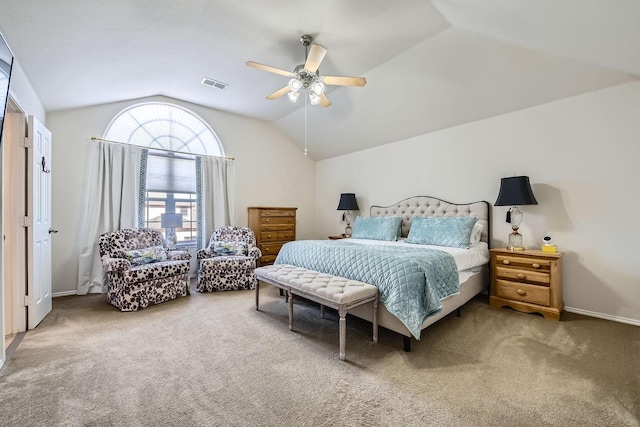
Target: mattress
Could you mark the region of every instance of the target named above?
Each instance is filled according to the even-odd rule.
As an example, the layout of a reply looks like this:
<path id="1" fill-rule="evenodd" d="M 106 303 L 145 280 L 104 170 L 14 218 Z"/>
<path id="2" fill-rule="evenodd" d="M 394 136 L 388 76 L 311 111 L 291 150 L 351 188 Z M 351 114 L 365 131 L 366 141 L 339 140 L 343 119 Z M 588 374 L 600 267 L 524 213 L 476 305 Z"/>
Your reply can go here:
<path id="1" fill-rule="evenodd" d="M 360 244 L 371 245 L 403 246 L 407 247 L 418 248 L 437 249 L 448 253 L 453 256 L 455 262 L 459 272 L 464 272 L 470 269 L 472 273 L 474 268 L 482 266 L 489 263 L 490 257 L 487 243 L 481 242 L 468 249 L 438 246 L 413 244 L 414 243 L 406 243 L 404 238 L 397 241 L 387 241 L 364 239 L 355 239 L 351 238 L 336 241 L 336 243 L 348 242 Z M 460 280 L 460 283 L 463 283 L 466 280 Z"/>

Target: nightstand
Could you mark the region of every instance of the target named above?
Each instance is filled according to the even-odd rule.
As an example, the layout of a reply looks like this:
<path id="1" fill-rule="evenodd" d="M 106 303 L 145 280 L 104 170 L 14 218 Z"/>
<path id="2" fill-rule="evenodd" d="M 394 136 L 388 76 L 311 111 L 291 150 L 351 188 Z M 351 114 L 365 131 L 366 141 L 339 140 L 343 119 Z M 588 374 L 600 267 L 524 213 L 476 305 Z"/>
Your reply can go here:
<path id="1" fill-rule="evenodd" d="M 490 250 L 492 271 L 490 304 L 493 308 L 507 306 L 519 311 L 530 313 L 536 312 L 541 314 L 548 319 L 559 320 L 564 308 L 562 297 L 562 262 L 563 252 L 548 253 L 536 250 L 512 251 L 502 248 Z"/>
<path id="2" fill-rule="evenodd" d="M 331 235 L 333 236 L 328 236 L 328 239 L 333 240 L 337 240 L 347 238 L 345 235 Z"/>

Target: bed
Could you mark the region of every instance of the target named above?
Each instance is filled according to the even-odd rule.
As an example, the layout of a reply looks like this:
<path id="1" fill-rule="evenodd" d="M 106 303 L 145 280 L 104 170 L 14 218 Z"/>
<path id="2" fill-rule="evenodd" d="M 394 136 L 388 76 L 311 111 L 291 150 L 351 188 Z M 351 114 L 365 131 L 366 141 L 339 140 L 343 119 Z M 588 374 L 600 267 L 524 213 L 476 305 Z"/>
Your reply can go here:
<path id="1" fill-rule="evenodd" d="M 281 250 L 276 259 L 275 264 L 290 264 L 377 285 L 381 294 L 378 316 L 379 325 L 403 335 L 404 351 L 409 351 L 412 337 L 420 340 L 420 332 L 438 320 L 455 311 L 459 314 L 460 307 L 488 287 L 490 204 L 484 201 L 462 204 L 451 203 L 434 197 L 416 195 L 389 206 L 371 206 L 369 218 L 357 218 L 352 239 L 288 242 Z M 468 224 L 473 224 L 472 235 L 477 234 L 470 243 L 467 233 L 467 245 L 459 245 L 460 233 L 452 240 L 461 247 L 451 247 L 451 239 L 445 234 L 444 246 L 437 246 L 442 242 L 442 235 L 432 239 L 436 224 L 446 223 L 445 230 L 450 230 L 451 223 L 464 224 L 463 236 Z M 372 309 L 368 304 L 353 309 L 348 313 L 372 322 Z"/>

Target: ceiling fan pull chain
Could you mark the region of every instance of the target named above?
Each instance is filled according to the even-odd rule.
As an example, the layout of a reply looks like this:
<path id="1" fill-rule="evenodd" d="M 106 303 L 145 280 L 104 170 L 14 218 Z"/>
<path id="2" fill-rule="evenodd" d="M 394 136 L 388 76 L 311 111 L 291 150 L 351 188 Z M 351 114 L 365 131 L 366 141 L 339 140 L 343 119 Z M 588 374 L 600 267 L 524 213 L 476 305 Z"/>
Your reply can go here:
<path id="1" fill-rule="evenodd" d="M 305 95 L 304 100 L 305 100 L 304 111 L 304 144 L 305 142 L 304 150 L 304 154 L 306 157 L 308 153 L 307 146 L 307 98 Z"/>

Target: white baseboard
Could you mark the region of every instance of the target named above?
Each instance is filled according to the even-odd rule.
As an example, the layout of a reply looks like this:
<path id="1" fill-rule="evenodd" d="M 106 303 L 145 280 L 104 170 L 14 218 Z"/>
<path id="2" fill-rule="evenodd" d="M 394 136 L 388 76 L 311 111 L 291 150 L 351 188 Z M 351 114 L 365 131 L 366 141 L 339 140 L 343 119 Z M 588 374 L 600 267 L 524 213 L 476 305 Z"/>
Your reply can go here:
<path id="1" fill-rule="evenodd" d="M 76 295 L 78 291 L 74 290 L 72 291 L 66 291 L 62 292 L 52 293 L 52 296 L 53 298 L 66 296 Z"/>
<path id="2" fill-rule="evenodd" d="M 624 323 L 629 324 L 636 326 L 640 326 L 640 320 L 630 319 L 622 317 L 605 314 L 586 310 L 575 308 L 565 306 L 565 311 L 569 312 L 583 315 L 593 317 Z"/>

